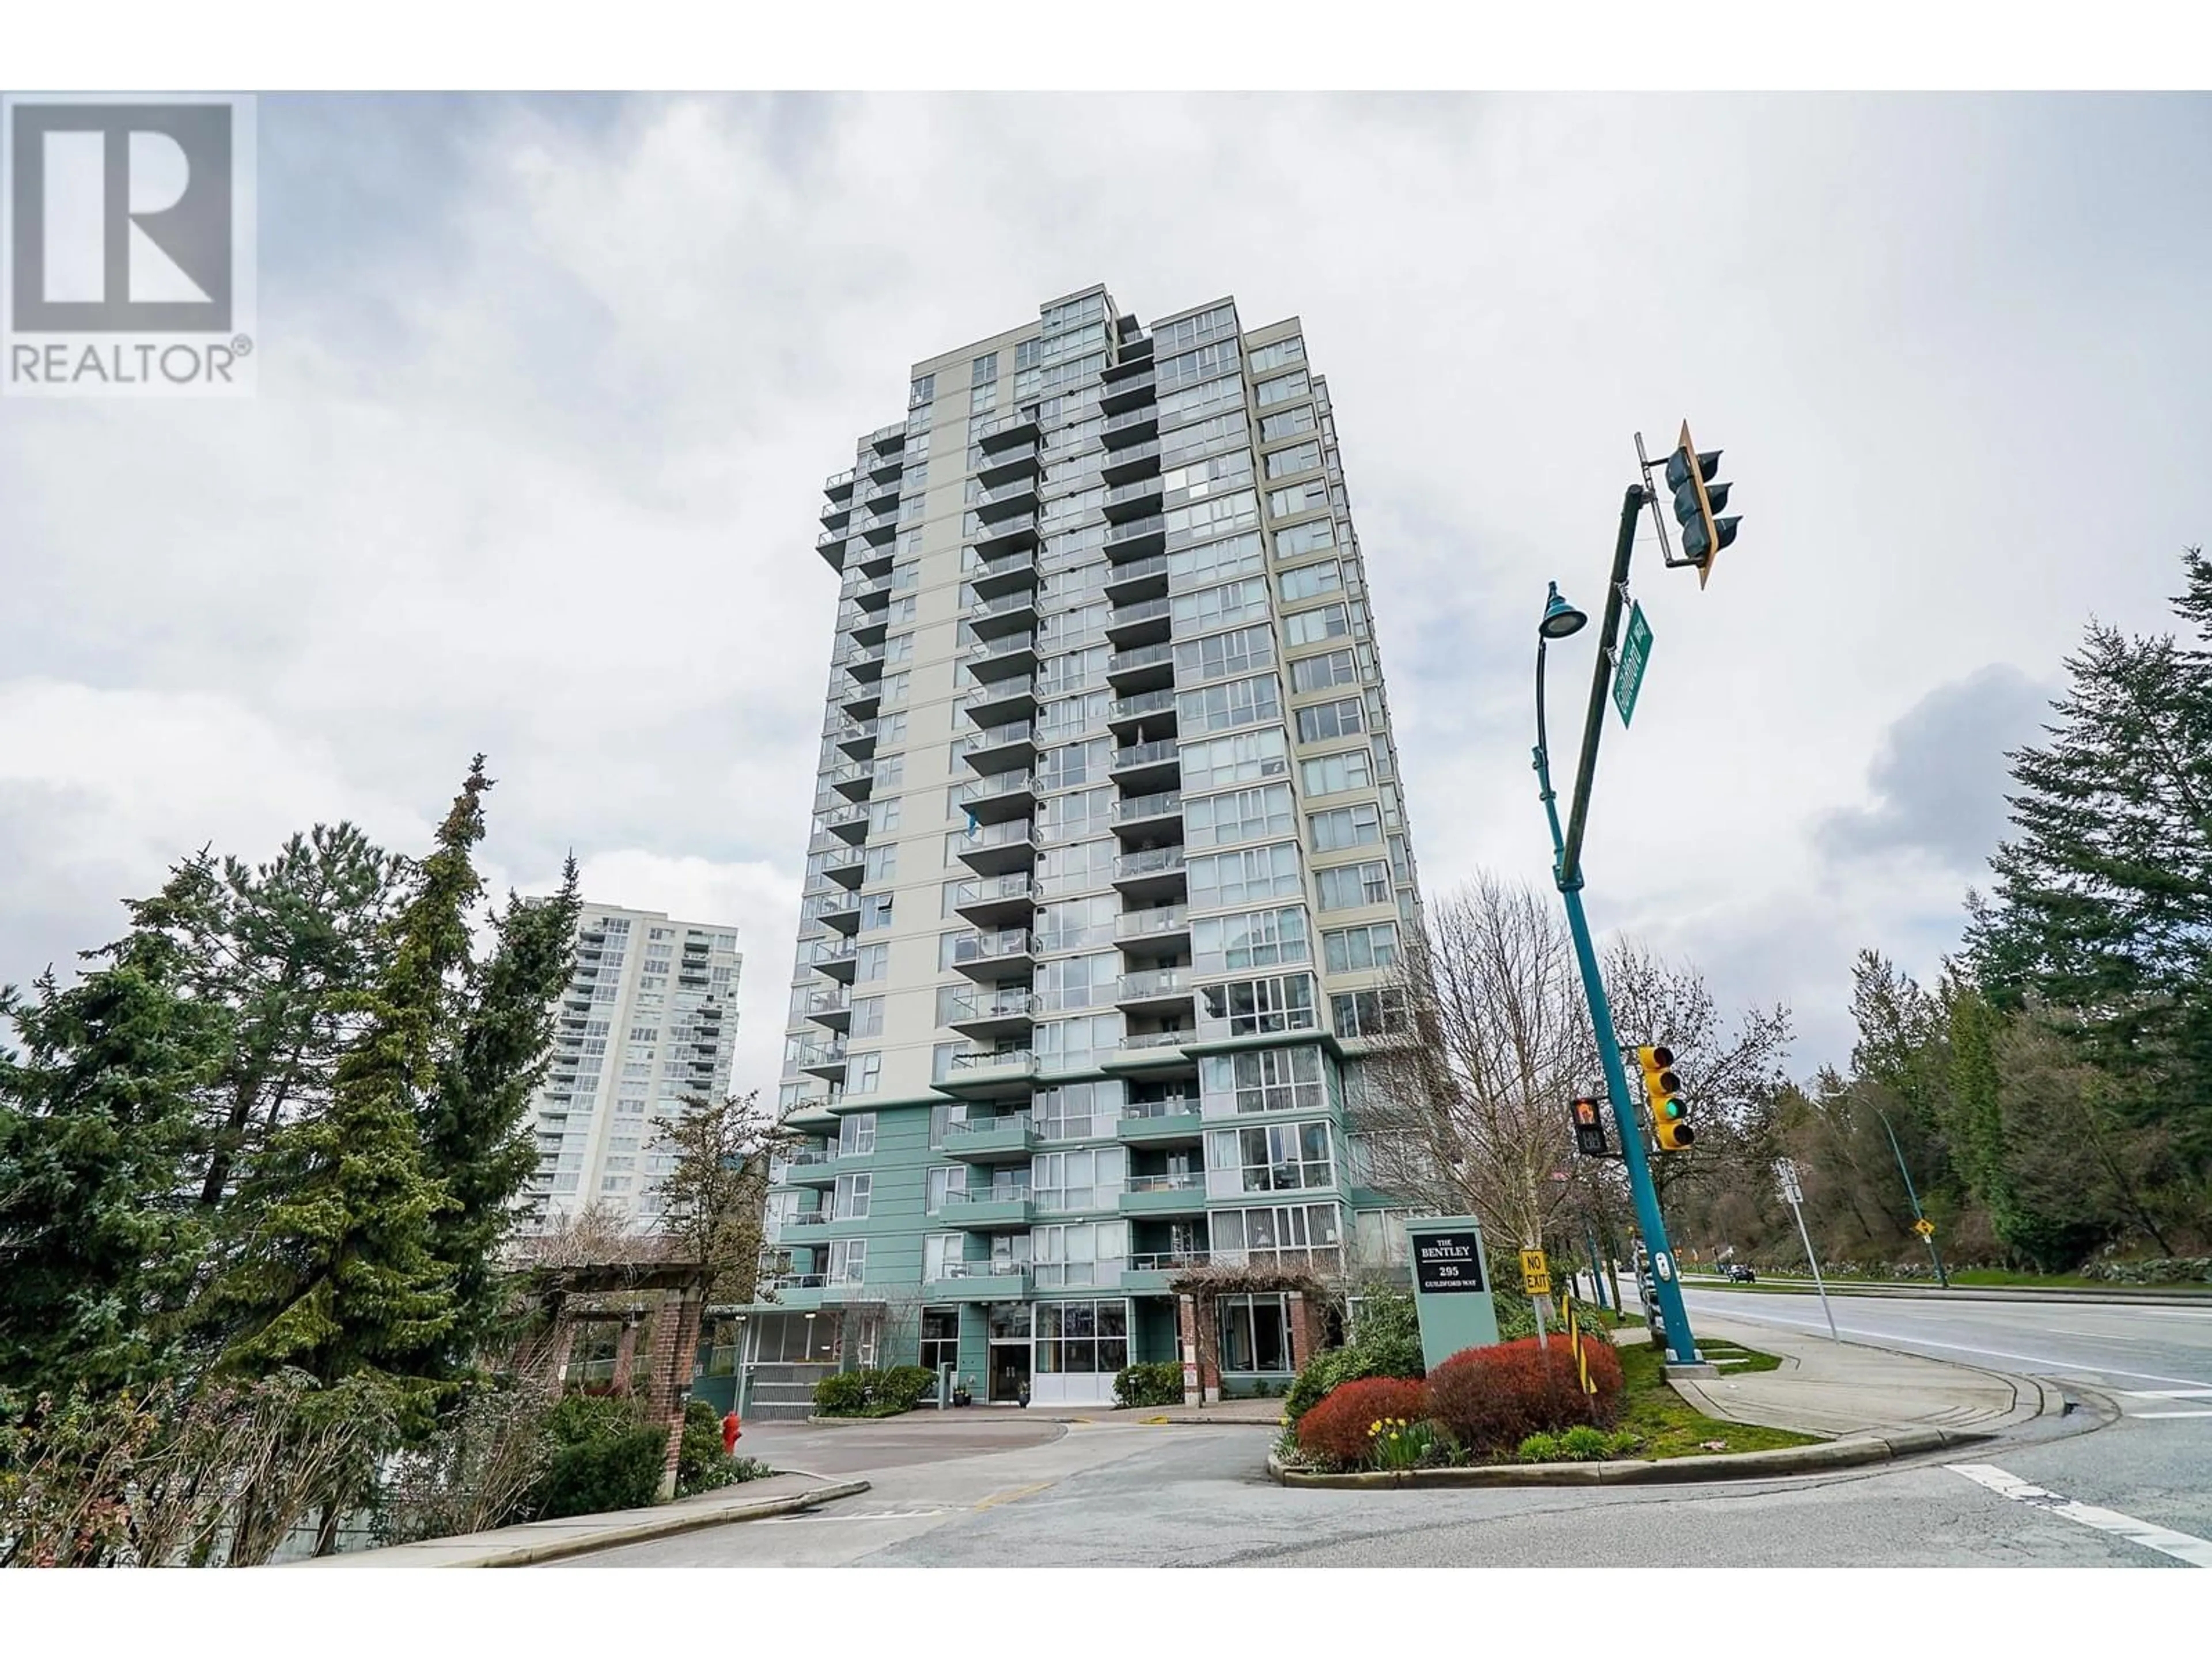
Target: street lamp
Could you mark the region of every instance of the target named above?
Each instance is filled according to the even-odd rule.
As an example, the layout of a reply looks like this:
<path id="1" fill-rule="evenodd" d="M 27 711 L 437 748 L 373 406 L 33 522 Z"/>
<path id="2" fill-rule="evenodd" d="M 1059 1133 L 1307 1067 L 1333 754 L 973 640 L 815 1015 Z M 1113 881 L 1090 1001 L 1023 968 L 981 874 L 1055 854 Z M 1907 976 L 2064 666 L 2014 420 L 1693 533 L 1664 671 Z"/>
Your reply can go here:
<path id="1" fill-rule="evenodd" d="M 1651 499 L 1641 485 L 1632 485 L 1626 494 L 1569 826 L 1563 830 L 1550 775 L 1546 708 L 1546 669 L 1548 645 L 1581 631 L 1589 617 L 1561 596 L 1554 581 L 1539 623 L 1535 675 L 1536 738 L 1533 761 L 1554 846 L 1554 880 L 1564 901 L 1639 1226 L 1652 1264 L 1653 1287 L 1671 1361 L 1684 1366 L 1698 1364 L 1698 1354 L 1680 1292 L 1678 1273 L 1632 1105 L 1616 1034 L 1581 898 L 1580 845 L 1602 725 L 1606 673 L 1617 632 L 1638 516 Z"/>
<path id="2" fill-rule="evenodd" d="M 1913 1210 L 1917 1230 L 1926 1228 L 1921 1235 L 1930 1256 L 1940 1287 L 1948 1289 L 1948 1276 L 1936 1246 L 1932 1228 L 1927 1225 L 1911 1176 L 1893 1127 L 1883 1111 L 1869 1103 L 1869 1107 L 1883 1122 Z"/>

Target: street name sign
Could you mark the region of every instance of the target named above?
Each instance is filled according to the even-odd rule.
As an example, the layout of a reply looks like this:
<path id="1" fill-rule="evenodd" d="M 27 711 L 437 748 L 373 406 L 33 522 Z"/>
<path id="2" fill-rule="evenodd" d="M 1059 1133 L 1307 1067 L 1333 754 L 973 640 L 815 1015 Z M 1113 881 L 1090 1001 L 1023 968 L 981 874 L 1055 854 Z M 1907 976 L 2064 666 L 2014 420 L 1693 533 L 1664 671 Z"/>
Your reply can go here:
<path id="1" fill-rule="evenodd" d="M 1612 693 L 1625 726 L 1629 726 L 1646 668 L 1653 636 L 1638 604 L 1632 604 L 1626 634 L 1619 655 Z"/>

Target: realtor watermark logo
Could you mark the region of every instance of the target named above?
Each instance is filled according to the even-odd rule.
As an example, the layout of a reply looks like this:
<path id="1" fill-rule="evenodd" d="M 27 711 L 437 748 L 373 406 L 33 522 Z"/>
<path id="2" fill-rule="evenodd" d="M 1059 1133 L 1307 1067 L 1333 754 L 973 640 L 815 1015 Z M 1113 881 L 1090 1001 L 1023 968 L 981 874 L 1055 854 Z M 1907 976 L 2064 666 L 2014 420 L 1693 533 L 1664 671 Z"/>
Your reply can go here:
<path id="1" fill-rule="evenodd" d="M 252 396 L 256 386 L 255 105 L 251 95 L 12 95 L 0 101 L 0 392 L 10 396 Z"/>

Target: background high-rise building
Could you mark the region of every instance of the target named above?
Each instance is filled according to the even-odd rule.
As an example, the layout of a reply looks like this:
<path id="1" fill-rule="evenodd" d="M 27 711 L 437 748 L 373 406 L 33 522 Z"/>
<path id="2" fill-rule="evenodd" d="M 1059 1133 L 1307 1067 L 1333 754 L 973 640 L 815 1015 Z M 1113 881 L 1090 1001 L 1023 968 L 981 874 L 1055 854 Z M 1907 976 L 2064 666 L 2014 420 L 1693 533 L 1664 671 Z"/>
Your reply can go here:
<path id="1" fill-rule="evenodd" d="M 1043 306 L 1039 320 L 915 366 L 906 416 L 861 438 L 854 467 L 829 479 L 819 553 L 842 574 L 781 1091 L 812 1143 L 778 1166 L 770 1208 L 772 1310 L 750 1321 L 753 1359 L 954 1364 L 980 1398 L 1099 1401 L 1123 1364 L 1180 1355 L 1174 1275 L 1196 1261 L 1300 1267 L 1324 1279 L 1402 1262 L 1402 1216 L 1367 1187 L 1347 1115 L 1402 937 L 1420 925 L 1415 868 L 1373 625 L 1327 395 L 1296 318 L 1247 331 L 1227 300 L 1141 327 L 1098 287 Z M 1209 1338 L 1227 1388 L 1287 1375 L 1310 1340 L 1296 1297 L 1273 1292 L 1223 1297 Z"/>
<path id="2" fill-rule="evenodd" d="M 559 1001 L 551 1068 L 533 1103 L 540 1163 L 527 1194 L 548 1223 L 597 1204 L 625 1220 L 650 1224 L 661 1212 L 655 1184 L 668 1162 L 653 1146 L 657 1124 L 675 1115 L 684 1096 L 718 1098 L 729 1089 L 741 961 L 735 929 L 676 921 L 664 914 L 586 903 L 580 916 L 575 972 Z"/>

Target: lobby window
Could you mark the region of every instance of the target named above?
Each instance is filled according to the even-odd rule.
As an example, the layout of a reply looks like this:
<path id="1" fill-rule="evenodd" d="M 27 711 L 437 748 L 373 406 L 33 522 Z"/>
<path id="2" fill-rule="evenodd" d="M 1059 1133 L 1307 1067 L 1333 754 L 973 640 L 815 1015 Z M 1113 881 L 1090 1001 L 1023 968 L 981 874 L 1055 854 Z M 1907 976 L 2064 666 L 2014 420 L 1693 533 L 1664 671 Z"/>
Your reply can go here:
<path id="1" fill-rule="evenodd" d="M 1225 1372 L 1290 1372 L 1292 1368 L 1289 1343 L 1289 1326 L 1285 1297 L 1281 1293 L 1225 1296 L 1217 1301 L 1220 1369 Z"/>

